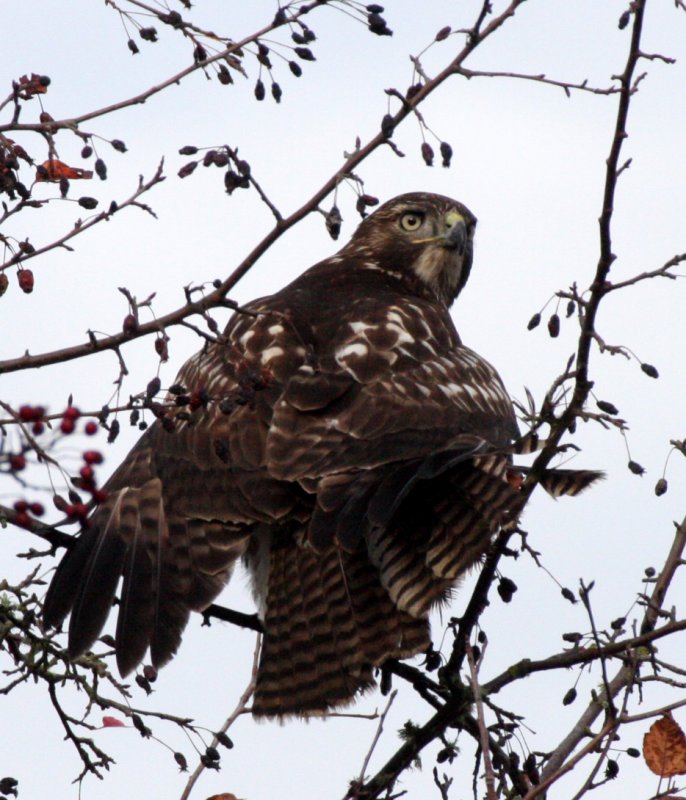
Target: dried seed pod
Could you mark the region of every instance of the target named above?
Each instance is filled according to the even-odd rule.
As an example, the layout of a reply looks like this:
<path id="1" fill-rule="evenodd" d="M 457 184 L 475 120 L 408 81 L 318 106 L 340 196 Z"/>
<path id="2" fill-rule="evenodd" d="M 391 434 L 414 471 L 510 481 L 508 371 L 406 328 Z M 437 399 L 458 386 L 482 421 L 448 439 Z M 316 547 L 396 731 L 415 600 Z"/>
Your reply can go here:
<path id="1" fill-rule="evenodd" d="M 433 149 L 429 143 L 423 142 L 421 146 L 421 154 L 424 161 L 426 165 L 430 167 L 433 166 L 434 154 Z"/>
<path id="2" fill-rule="evenodd" d="M 630 460 L 627 465 L 629 470 L 634 474 L 641 476 L 645 473 L 645 469 L 637 462 L 633 460 Z"/>
<path id="3" fill-rule="evenodd" d="M 255 98 L 260 101 L 264 100 L 266 92 L 265 93 L 265 88 L 264 84 L 261 79 L 258 79 L 255 85 L 254 92 Z"/>
<path id="4" fill-rule="evenodd" d="M 113 139 L 110 143 L 113 148 L 117 151 L 122 153 L 127 152 L 127 148 L 125 144 L 122 140 L 118 139 Z"/>
<path id="5" fill-rule="evenodd" d="M 199 162 L 197 161 L 192 161 L 185 164 L 178 172 L 178 176 L 183 179 L 193 173 L 197 166 Z"/>
<path id="6" fill-rule="evenodd" d="M 160 378 L 156 376 L 147 384 L 146 391 L 146 399 L 151 400 L 160 390 L 161 386 L 161 382 Z"/>
<path id="7" fill-rule="evenodd" d="M 122 324 L 122 328 L 123 332 L 127 335 L 131 335 L 135 334 L 138 330 L 139 324 L 137 319 L 135 315 L 130 313 L 131 314 L 126 315 Z"/>
<path id="8" fill-rule="evenodd" d="M 442 166 L 445 168 L 449 168 L 453 154 L 453 150 L 450 144 L 446 142 L 440 142 L 440 152 L 442 160 Z"/>
<path id="9" fill-rule="evenodd" d="M 308 61 L 315 61 L 316 59 L 312 52 L 309 48 L 305 47 L 295 47 L 294 50 L 297 56 L 303 60 Z"/>
<path id="10" fill-rule="evenodd" d="M 551 338 L 555 338 L 559 336 L 560 330 L 560 319 L 557 313 L 553 313 L 549 319 L 547 325 L 548 331 Z"/>
<path id="11" fill-rule="evenodd" d="M 107 179 L 107 168 L 105 162 L 100 158 L 95 160 L 94 169 L 99 178 L 103 181 Z"/>
<path id="12" fill-rule="evenodd" d="M 230 738 L 226 733 L 220 731 L 220 732 L 215 733 L 215 737 L 220 744 L 228 749 L 232 749 L 234 746 L 234 744 Z"/>
<path id="13" fill-rule="evenodd" d="M 339 208 L 334 204 L 325 217 L 325 224 L 329 234 L 333 240 L 337 240 L 341 230 L 342 218 Z"/>
<path id="14" fill-rule="evenodd" d="M 148 41 L 153 42 L 157 42 L 157 30 L 152 26 L 147 27 L 143 27 L 139 29 L 139 34 L 142 39 Z"/>
<path id="15" fill-rule="evenodd" d="M 178 150 L 180 155 L 188 156 L 197 154 L 198 150 L 198 147 L 187 145 L 189 146 L 184 146 Z"/>
<path id="16" fill-rule="evenodd" d="M 451 34 L 452 30 L 450 26 L 445 26 L 439 30 L 435 37 L 435 41 L 439 42 L 445 40 Z"/>
<path id="17" fill-rule="evenodd" d="M 564 706 L 569 705 L 573 703 L 577 696 L 577 690 L 573 687 L 567 691 L 563 698 L 562 702 Z"/>
<path id="18" fill-rule="evenodd" d="M 6 291 L 9 285 L 9 279 L 6 273 L 4 271 L 0 273 L 0 297 L 2 297 Z"/>
<path id="19" fill-rule="evenodd" d="M 652 365 L 647 363 L 642 363 L 641 368 L 644 373 L 650 377 L 657 379 L 659 376 L 658 370 Z"/>
<path id="20" fill-rule="evenodd" d="M 271 87 L 271 93 L 274 100 L 278 103 L 280 103 L 282 95 L 282 91 L 280 85 L 276 82 L 272 82 Z"/>
<path id="21" fill-rule="evenodd" d="M 98 204 L 97 199 L 87 196 L 78 198 L 78 204 L 82 207 L 88 210 L 92 210 L 96 208 Z"/>
<path id="22" fill-rule="evenodd" d="M 527 325 L 527 329 L 530 331 L 537 327 L 541 321 L 541 313 L 537 313 L 532 316 Z"/>
<path id="23" fill-rule="evenodd" d="M 187 760 L 183 754 L 179 752 L 174 752 L 174 758 L 181 772 L 187 772 L 188 770 Z"/>
<path id="24" fill-rule="evenodd" d="M 575 310 L 576 306 L 575 302 L 573 300 L 569 300 L 566 307 L 566 316 L 567 318 L 571 317 Z"/>
<path id="25" fill-rule="evenodd" d="M 133 39 L 129 39 L 127 43 L 127 45 L 130 51 L 133 55 L 137 54 L 140 52 L 138 47 L 136 43 Z"/>
<path id="26" fill-rule="evenodd" d="M 59 184 L 60 194 L 62 198 L 66 198 L 69 191 L 70 185 L 69 180 L 65 177 L 60 177 Z"/>
<path id="27" fill-rule="evenodd" d="M 34 276 L 32 270 L 28 269 L 22 269 L 17 272 L 18 281 L 20 288 L 24 293 L 28 294 L 32 292 L 34 288 Z"/>
<path id="28" fill-rule="evenodd" d="M 218 68 L 217 78 L 222 85 L 228 85 L 233 83 L 233 79 L 228 69 L 225 64 L 220 64 Z"/>
<path id="29" fill-rule="evenodd" d="M 570 589 L 566 587 L 561 587 L 561 593 L 564 598 L 572 603 L 576 603 L 577 601 L 575 594 Z"/>
<path id="30" fill-rule="evenodd" d="M 298 63 L 294 61 L 288 61 L 288 65 L 291 72 L 295 77 L 300 77 L 302 74 L 302 69 Z"/>
<path id="31" fill-rule="evenodd" d="M 385 138 L 391 138 L 395 127 L 392 115 L 387 113 L 384 116 L 381 123 L 381 131 Z"/>
<path id="32" fill-rule="evenodd" d="M 367 17 L 368 29 L 373 33 L 380 36 L 391 36 L 393 32 L 387 25 L 385 19 L 378 14 L 380 13 L 370 12 Z"/>
<path id="33" fill-rule="evenodd" d="M 497 591 L 503 602 L 508 603 L 511 601 L 514 594 L 517 590 L 516 584 L 509 578 L 504 577 L 499 580 L 497 587 Z"/>
<path id="34" fill-rule="evenodd" d="M 668 481 L 664 478 L 660 478 L 657 482 L 654 490 L 657 497 L 664 495 L 668 489 Z"/>
<path id="35" fill-rule="evenodd" d="M 597 400 L 596 404 L 599 409 L 605 413 L 612 415 L 618 415 L 619 411 L 616 406 L 610 402 L 602 400 Z"/>
<path id="36" fill-rule="evenodd" d="M 194 62 L 199 63 L 203 62 L 207 60 L 207 53 L 205 49 L 201 44 L 197 44 L 194 49 L 193 54 Z"/>

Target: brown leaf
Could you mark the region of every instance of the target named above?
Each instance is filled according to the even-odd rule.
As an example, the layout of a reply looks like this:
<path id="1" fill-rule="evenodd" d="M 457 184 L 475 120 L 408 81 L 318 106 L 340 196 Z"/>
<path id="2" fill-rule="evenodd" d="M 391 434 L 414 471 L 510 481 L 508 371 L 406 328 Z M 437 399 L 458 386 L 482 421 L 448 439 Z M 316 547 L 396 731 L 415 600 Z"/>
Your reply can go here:
<path id="1" fill-rule="evenodd" d="M 686 736 L 671 714 L 667 714 L 655 722 L 644 736 L 643 747 L 643 754 L 647 765 L 652 772 L 662 777 L 669 777 L 686 774 Z"/>
<path id="2" fill-rule="evenodd" d="M 50 83 L 50 78 L 32 72 L 30 78 L 26 75 L 21 76 L 18 81 L 18 85 L 22 98 L 27 99 L 37 94 L 45 94 Z"/>
<path id="3" fill-rule="evenodd" d="M 36 175 L 36 181 L 59 181 L 63 178 L 72 179 L 91 179 L 93 176 L 93 172 L 89 170 L 85 170 L 71 167 L 64 163 L 55 159 L 44 161 Z"/>

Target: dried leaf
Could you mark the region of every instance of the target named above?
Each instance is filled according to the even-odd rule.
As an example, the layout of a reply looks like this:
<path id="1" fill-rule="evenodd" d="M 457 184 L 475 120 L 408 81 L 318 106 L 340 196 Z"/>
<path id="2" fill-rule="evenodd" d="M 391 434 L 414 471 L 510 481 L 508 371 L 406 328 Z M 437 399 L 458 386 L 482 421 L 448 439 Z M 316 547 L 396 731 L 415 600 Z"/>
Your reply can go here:
<path id="1" fill-rule="evenodd" d="M 38 169 L 36 176 L 36 181 L 57 182 L 64 178 L 69 179 L 92 179 L 93 175 L 93 171 L 70 167 L 65 163 L 55 159 L 45 161 Z"/>
<path id="2" fill-rule="evenodd" d="M 110 716 L 103 716 L 102 721 L 104 727 L 126 727 L 126 724 L 117 718 Z"/>
<path id="3" fill-rule="evenodd" d="M 686 736 L 671 714 L 667 714 L 655 722 L 644 736 L 643 745 L 643 755 L 649 769 L 660 777 L 670 777 L 686 774 Z"/>

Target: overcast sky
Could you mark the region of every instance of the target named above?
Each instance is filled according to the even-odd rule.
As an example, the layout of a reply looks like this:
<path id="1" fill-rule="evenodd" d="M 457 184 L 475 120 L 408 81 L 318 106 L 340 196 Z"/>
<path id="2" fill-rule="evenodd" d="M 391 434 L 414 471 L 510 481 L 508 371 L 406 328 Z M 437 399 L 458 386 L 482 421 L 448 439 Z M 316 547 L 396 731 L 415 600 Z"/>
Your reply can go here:
<path id="1" fill-rule="evenodd" d="M 249 78 L 227 88 L 199 73 L 141 105 L 83 125 L 83 130 L 126 141 L 128 152 L 120 155 L 103 142 L 98 147 L 109 168 L 109 178 L 71 191 L 98 197 L 103 205 L 131 194 L 140 175 L 149 178 L 164 155 L 167 181 L 146 196 L 158 219 L 133 208 L 74 240 L 75 252 L 55 251 L 33 262 L 35 292 L 23 296 L 10 273 L 11 289 L 0 301 L 0 359 L 83 342 L 87 328 L 116 333 L 127 311 L 120 285 L 142 298 L 156 291 L 154 310 L 159 316 L 183 303 L 183 285 L 226 277 L 270 228 L 270 214 L 253 193 L 225 194 L 219 169 L 200 169 L 182 182 L 180 146 L 236 145 L 273 201 L 285 214 L 300 206 L 342 163 L 344 151 L 374 135 L 387 108 L 386 88 L 405 89 L 413 77 L 410 60 L 447 24 L 458 30 L 472 24 L 478 2 L 389 0 L 385 15 L 395 36 L 378 38 L 345 14 L 323 8 L 306 19 L 317 35 L 315 63 L 305 63 L 300 80 L 279 63 L 276 75 L 284 92 L 282 103 L 253 101 L 256 63 L 248 60 Z M 463 340 L 497 366 L 513 396 L 522 400 L 527 386 L 539 400 L 575 348 L 576 322 L 564 320 L 558 340 L 525 324 L 560 288 L 588 286 L 598 258 L 597 217 L 618 99 L 511 79 L 454 78 L 421 107 L 427 125 L 455 149 L 452 169 L 427 168 L 420 159 L 420 126 L 409 117 L 394 138 L 406 158 L 381 149 L 358 169 L 367 191 L 383 200 L 409 190 L 445 193 L 467 204 L 479 218 L 473 274 L 453 313 Z M 625 345 L 661 371 L 657 382 L 642 374 L 637 361 L 593 353 L 596 397 L 615 403 L 628 423 L 631 456 L 648 470 L 642 479 L 628 473 L 626 445 L 618 434 L 583 424 L 574 441 L 583 448 L 573 465 L 607 470 L 608 480 L 576 501 L 535 496 L 522 521 L 546 567 L 563 586 L 596 579 L 593 597 L 600 626 L 631 611 L 645 566 L 660 567 L 672 536 L 672 520 L 683 518 L 686 470 L 679 454 L 670 459 L 670 492 L 658 500 L 652 491 L 669 451 L 669 438 L 684 437 L 685 333 L 683 282 L 658 280 L 617 293 L 604 303 L 597 328 L 608 343 Z M 677 58 L 675 65 L 645 60 L 639 69 L 648 73 L 632 103 L 625 154 L 633 163 L 620 179 L 614 227 L 615 281 L 658 266 L 685 249 L 686 15 L 667 0 L 648 2 L 643 50 Z M 23 73 L 49 74 L 52 82 L 43 106 L 55 119 L 74 116 L 133 95 L 189 65 L 190 46 L 160 24 L 160 41 L 132 58 L 117 14 L 102 3 L 74 0 L 64 5 L 5 1 L 0 74 L 6 92 Z M 224 791 L 249 800 L 338 798 L 358 775 L 377 726 L 368 720 L 256 725 L 243 716 L 230 731 L 237 747 L 224 755 L 222 773 L 205 773 L 194 796 L 200 798 Z M 606 88 L 623 68 L 631 32 L 616 25 L 628 2 L 613 0 L 530 0 L 466 65 L 474 69 L 532 73 Z M 149 701 L 136 688 L 133 704 L 189 716 L 210 729 L 219 728 L 248 682 L 255 635 L 217 623 L 208 631 L 193 619 L 178 657 L 162 672 Z M 485 681 L 522 657 L 543 657 L 562 649 L 561 631 L 589 629 L 582 609 L 564 602 L 555 582 L 524 557 L 501 568 L 520 588 L 511 605 L 495 600 L 482 619 L 490 641 L 482 674 Z M 43 687 L 26 686 L 0 699 L 4 733 L 0 772 L 20 780 L 20 798 L 76 797 L 80 762 L 61 730 Z M 185 783 L 164 746 L 125 729 L 106 729 L 93 736 L 118 761 L 103 783 L 89 777 L 81 797 L 108 800 L 128 796 L 178 798 Z M 1 399 L 63 408 L 70 392 L 82 409 L 99 408 L 111 396 L 119 368 L 113 353 L 52 368 L 0 377 Z M 526 744 L 533 750 L 551 749 L 574 723 L 598 677 L 582 674 L 577 704 L 564 709 L 560 701 L 578 673 L 532 678 L 496 699 L 527 718 Z M 277 289 L 336 248 L 317 214 L 280 239 L 231 294 L 239 303 Z M 190 15 L 196 23 L 238 40 L 271 20 L 277 4 L 198 0 Z M 23 213 L 2 231 L 40 246 L 64 234 L 82 210 L 72 203 L 51 203 L 47 209 Z M 369 769 L 375 770 L 399 745 L 395 731 L 409 718 L 421 724 L 431 713 L 408 688 L 398 684 L 400 691 Z M 649 796 L 658 782 L 642 763 L 623 757 L 620 780 L 596 793 L 605 798 L 637 797 Z M 122 398 L 142 390 L 157 368 L 151 338 L 126 348 L 127 377 Z M 196 335 L 174 330 L 162 381 L 168 386 L 184 359 L 199 347 Z M 424 754 L 424 770 L 405 774 L 402 785 L 412 799 L 439 795 L 430 779 L 435 749 Z M 463 756 L 444 770 L 455 778 L 454 798 L 470 796 L 473 747 L 465 736 Z M 27 564 L 8 555 L 27 547 L 27 534 L 3 530 L 3 576 L 19 578 Z M 447 64 L 464 42 L 456 35 L 431 49 L 421 60 L 431 75 Z M 105 478 L 137 438 L 125 423 L 119 441 L 106 449 Z M 344 244 L 358 222 L 351 188 L 339 189 Z M 179 730 L 155 723 L 154 734 L 193 761 L 192 748 Z M 237 576 L 221 602 L 252 612 L 243 575 Z M 62 132 L 57 139 L 61 160 L 80 167 L 80 142 Z M 433 625 L 437 644 L 444 620 L 462 611 L 471 581 Z M 640 747 L 647 725 L 628 727 L 618 747 Z M 551 797 L 571 797 L 586 776 L 580 772 L 551 792 Z M 387 701 L 373 692 L 354 709 L 368 714 Z M 682 579 L 676 581 L 667 604 L 683 607 L 686 596 Z M 82 441 L 63 444 L 65 461 L 76 465 Z M 43 152 L 37 137 L 14 137 L 36 157 Z M 15 499 L 15 485 L 0 482 L 0 503 Z M 26 107 L 21 121 L 35 121 L 40 111 L 36 100 Z M 683 636 L 662 651 L 676 659 L 684 647 Z M 37 188 L 37 197 L 56 196 L 54 185 Z M 77 696 L 69 708 L 78 716 L 85 701 Z"/>

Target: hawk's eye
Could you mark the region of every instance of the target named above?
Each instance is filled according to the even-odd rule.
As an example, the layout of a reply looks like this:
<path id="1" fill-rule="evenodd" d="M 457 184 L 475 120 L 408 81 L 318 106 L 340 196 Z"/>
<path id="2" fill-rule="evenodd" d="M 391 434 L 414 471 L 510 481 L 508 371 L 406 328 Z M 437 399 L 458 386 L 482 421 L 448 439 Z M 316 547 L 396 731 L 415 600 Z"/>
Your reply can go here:
<path id="1" fill-rule="evenodd" d="M 400 218 L 399 222 L 400 226 L 403 230 L 412 232 L 418 230 L 421 226 L 424 220 L 425 215 L 421 212 L 405 212 Z"/>

